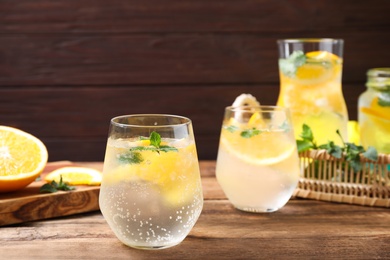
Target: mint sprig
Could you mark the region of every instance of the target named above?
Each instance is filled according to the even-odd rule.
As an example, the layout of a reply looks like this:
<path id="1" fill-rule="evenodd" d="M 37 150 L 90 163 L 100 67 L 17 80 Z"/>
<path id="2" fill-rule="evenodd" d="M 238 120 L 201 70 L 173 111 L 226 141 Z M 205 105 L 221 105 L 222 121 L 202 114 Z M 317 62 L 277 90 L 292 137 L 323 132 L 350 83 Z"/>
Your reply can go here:
<path id="1" fill-rule="evenodd" d="M 307 58 L 303 51 L 294 51 L 288 58 L 284 59 L 279 59 L 279 67 L 283 74 L 289 77 L 293 77 L 296 73 L 298 68 L 304 64 L 306 63 Z"/>
<path id="2" fill-rule="evenodd" d="M 54 193 L 60 190 L 67 191 L 73 190 L 76 188 L 72 186 L 69 186 L 67 183 L 63 182 L 62 175 L 60 175 L 60 179 L 59 183 L 53 180 L 52 182 L 44 184 L 40 189 L 40 193 Z"/>
<path id="3" fill-rule="evenodd" d="M 142 140 L 149 140 L 151 145 L 147 146 L 140 146 L 132 147 L 125 153 L 120 155 L 119 157 L 119 161 L 123 163 L 134 164 L 138 164 L 143 162 L 145 160 L 140 152 L 145 151 L 151 151 L 159 153 L 162 152 L 178 152 L 178 149 L 174 147 L 166 145 L 161 145 L 161 135 L 154 131 L 150 134 L 149 138 L 144 138 L 143 136 Z"/>
<path id="4" fill-rule="evenodd" d="M 343 145 L 341 146 L 336 145 L 333 141 L 328 141 L 328 143 L 320 145 L 316 144 L 313 133 L 311 129 L 307 124 L 303 124 L 302 128 L 302 132 L 300 136 L 303 139 L 297 140 L 298 152 L 301 152 L 312 149 L 324 149 L 331 155 L 336 158 L 341 159 L 344 154 L 346 160 L 355 172 L 359 172 L 362 168 L 362 164 L 360 160 L 360 155 L 372 161 L 376 161 L 378 157 L 377 150 L 373 147 L 369 146 L 366 151 L 363 146 L 360 146 L 349 142 L 345 142 L 339 130 L 336 131 L 342 141 Z"/>
<path id="5" fill-rule="evenodd" d="M 390 107 L 390 85 L 387 90 L 388 91 L 383 91 L 379 93 L 378 98 L 378 105 L 384 107 Z"/>
<path id="6" fill-rule="evenodd" d="M 261 132 L 261 131 L 255 128 L 250 129 L 244 130 L 240 133 L 240 135 L 241 137 L 246 138 L 250 138 L 260 134 Z"/>

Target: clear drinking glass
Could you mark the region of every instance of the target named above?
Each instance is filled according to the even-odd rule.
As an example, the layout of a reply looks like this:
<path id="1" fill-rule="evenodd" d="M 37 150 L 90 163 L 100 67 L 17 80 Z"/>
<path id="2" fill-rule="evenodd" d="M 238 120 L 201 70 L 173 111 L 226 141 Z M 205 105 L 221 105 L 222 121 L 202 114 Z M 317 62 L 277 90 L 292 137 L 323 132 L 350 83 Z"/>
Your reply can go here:
<path id="1" fill-rule="evenodd" d="M 129 115 L 116 117 L 111 120 L 104 163 L 103 176 L 100 192 L 99 201 L 100 209 L 105 219 L 120 241 L 131 247 L 143 249 L 158 249 L 170 247 L 178 244 L 183 241 L 195 224 L 201 212 L 203 205 L 203 199 L 199 167 L 191 120 L 182 116 L 151 114 Z"/>
<path id="2" fill-rule="evenodd" d="M 279 52 L 279 62 L 280 90 L 277 105 L 290 108 L 296 137 L 297 139 L 302 131 L 302 125 L 305 124 L 311 127 L 318 144 L 326 144 L 329 140 L 341 145 L 342 141 L 336 132 L 338 129 L 345 140 L 349 139 L 347 135 L 348 115 L 346 103 L 343 96 L 342 87 L 343 39 L 284 39 L 277 41 Z"/>
<path id="3" fill-rule="evenodd" d="M 290 117 L 289 109 L 273 106 L 265 106 L 253 107 L 244 106 L 240 107 L 226 107 L 221 132 L 216 169 L 216 177 L 226 196 L 235 207 L 243 211 L 256 212 L 273 212 L 283 207 L 289 200 L 298 182 L 300 175 L 298 152 Z"/>

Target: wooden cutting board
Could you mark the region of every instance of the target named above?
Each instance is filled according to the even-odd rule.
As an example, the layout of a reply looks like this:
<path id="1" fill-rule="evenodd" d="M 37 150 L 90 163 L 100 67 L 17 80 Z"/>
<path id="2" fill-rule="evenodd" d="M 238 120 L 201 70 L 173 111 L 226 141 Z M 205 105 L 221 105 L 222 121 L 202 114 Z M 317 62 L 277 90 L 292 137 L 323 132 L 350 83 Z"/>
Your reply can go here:
<path id="1" fill-rule="evenodd" d="M 75 186 L 77 189 L 70 191 L 59 191 L 55 193 L 39 193 L 39 189 L 45 182 L 41 180 L 34 182 L 22 190 L 9 193 L 0 194 L 0 226 L 2 226 L 30 221 L 50 218 L 64 216 L 92 211 L 99 210 L 98 201 L 100 186 Z M 102 170 L 102 163 L 74 163 L 67 161 L 53 162 L 48 163 L 41 176 L 42 178 L 48 173 L 58 168 L 68 166 L 83 166 Z"/>

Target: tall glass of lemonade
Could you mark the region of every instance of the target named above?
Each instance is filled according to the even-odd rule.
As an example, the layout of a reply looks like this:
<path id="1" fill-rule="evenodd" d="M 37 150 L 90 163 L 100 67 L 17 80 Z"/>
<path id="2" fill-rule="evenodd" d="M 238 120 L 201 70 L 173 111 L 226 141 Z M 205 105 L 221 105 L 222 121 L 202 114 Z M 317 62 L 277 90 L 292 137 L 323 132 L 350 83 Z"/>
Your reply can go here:
<path id="1" fill-rule="evenodd" d="M 289 200 L 298 182 L 300 176 L 299 159 L 289 112 L 287 108 L 270 106 L 262 106 L 254 107 L 243 106 L 239 107 L 226 107 L 221 131 L 216 168 L 216 177 L 225 194 L 232 204 L 238 209 L 251 212 L 273 212 L 283 207 Z"/>
<path id="2" fill-rule="evenodd" d="M 342 141 L 335 131 L 339 130 L 344 139 L 348 139 L 347 133 L 348 115 L 346 104 L 343 96 L 341 80 L 342 80 L 343 48 L 343 39 L 285 39 L 277 41 L 279 52 L 279 62 L 280 90 L 277 105 L 290 108 L 296 137 L 297 139 L 300 135 L 303 123 L 310 126 L 316 137 L 317 142 L 321 144 L 331 141 L 341 145 Z"/>
<path id="3" fill-rule="evenodd" d="M 195 224 L 201 212 L 203 204 L 203 198 L 198 160 L 191 120 L 182 116 L 151 114 L 133 115 L 115 117 L 111 121 L 104 163 L 103 176 L 99 199 L 100 210 L 108 224 L 120 241 L 131 247 L 143 249 L 158 249 L 170 247 L 178 244 L 183 241 Z"/>

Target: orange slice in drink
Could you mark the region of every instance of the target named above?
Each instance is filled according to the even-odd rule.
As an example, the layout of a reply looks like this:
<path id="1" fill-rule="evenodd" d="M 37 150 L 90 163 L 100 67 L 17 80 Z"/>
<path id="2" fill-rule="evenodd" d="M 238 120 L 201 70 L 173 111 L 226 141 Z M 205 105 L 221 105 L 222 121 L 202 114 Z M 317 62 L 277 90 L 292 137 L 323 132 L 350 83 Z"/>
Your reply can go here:
<path id="1" fill-rule="evenodd" d="M 380 106 L 378 103 L 378 97 L 377 97 L 372 100 L 370 107 L 363 107 L 360 109 L 362 113 L 366 114 L 376 126 L 388 132 L 390 132 L 390 107 Z"/>
<path id="2" fill-rule="evenodd" d="M 307 58 L 306 63 L 301 66 L 297 69 L 296 76 L 296 80 L 298 84 L 305 85 L 315 85 L 322 84 L 333 79 L 335 75 L 336 75 L 340 72 L 342 59 L 335 55 L 331 53 L 324 51 L 314 51 L 305 54 Z M 338 66 L 334 65 L 341 64 Z"/>
<path id="3" fill-rule="evenodd" d="M 296 147 L 286 135 L 281 132 L 263 132 L 248 139 L 242 137 L 238 134 L 225 131 L 221 139 L 222 144 L 226 147 L 227 151 L 247 163 L 257 165 L 271 165 L 282 162 L 287 159 L 296 151 Z"/>
<path id="4" fill-rule="evenodd" d="M 115 185 L 121 182 L 144 182 L 148 183 L 159 191 L 168 203 L 176 205 L 181 203 L 186 200 L 190 199 L 199 182 L 199 169 L 195 143 L 186 144 L 184 140 L 178 140 L 176 143 L 178 151 L 159 152 L 147 150 L 139 151 L 144 161 L 138 164 L 121 164 L 111 171 L 104 174 L 103 178 L 106 185 Z M 150 141 L 142 139 L 142 142 L 137 142 L 137 145 L 141 145 L 148 146 Z"/>

